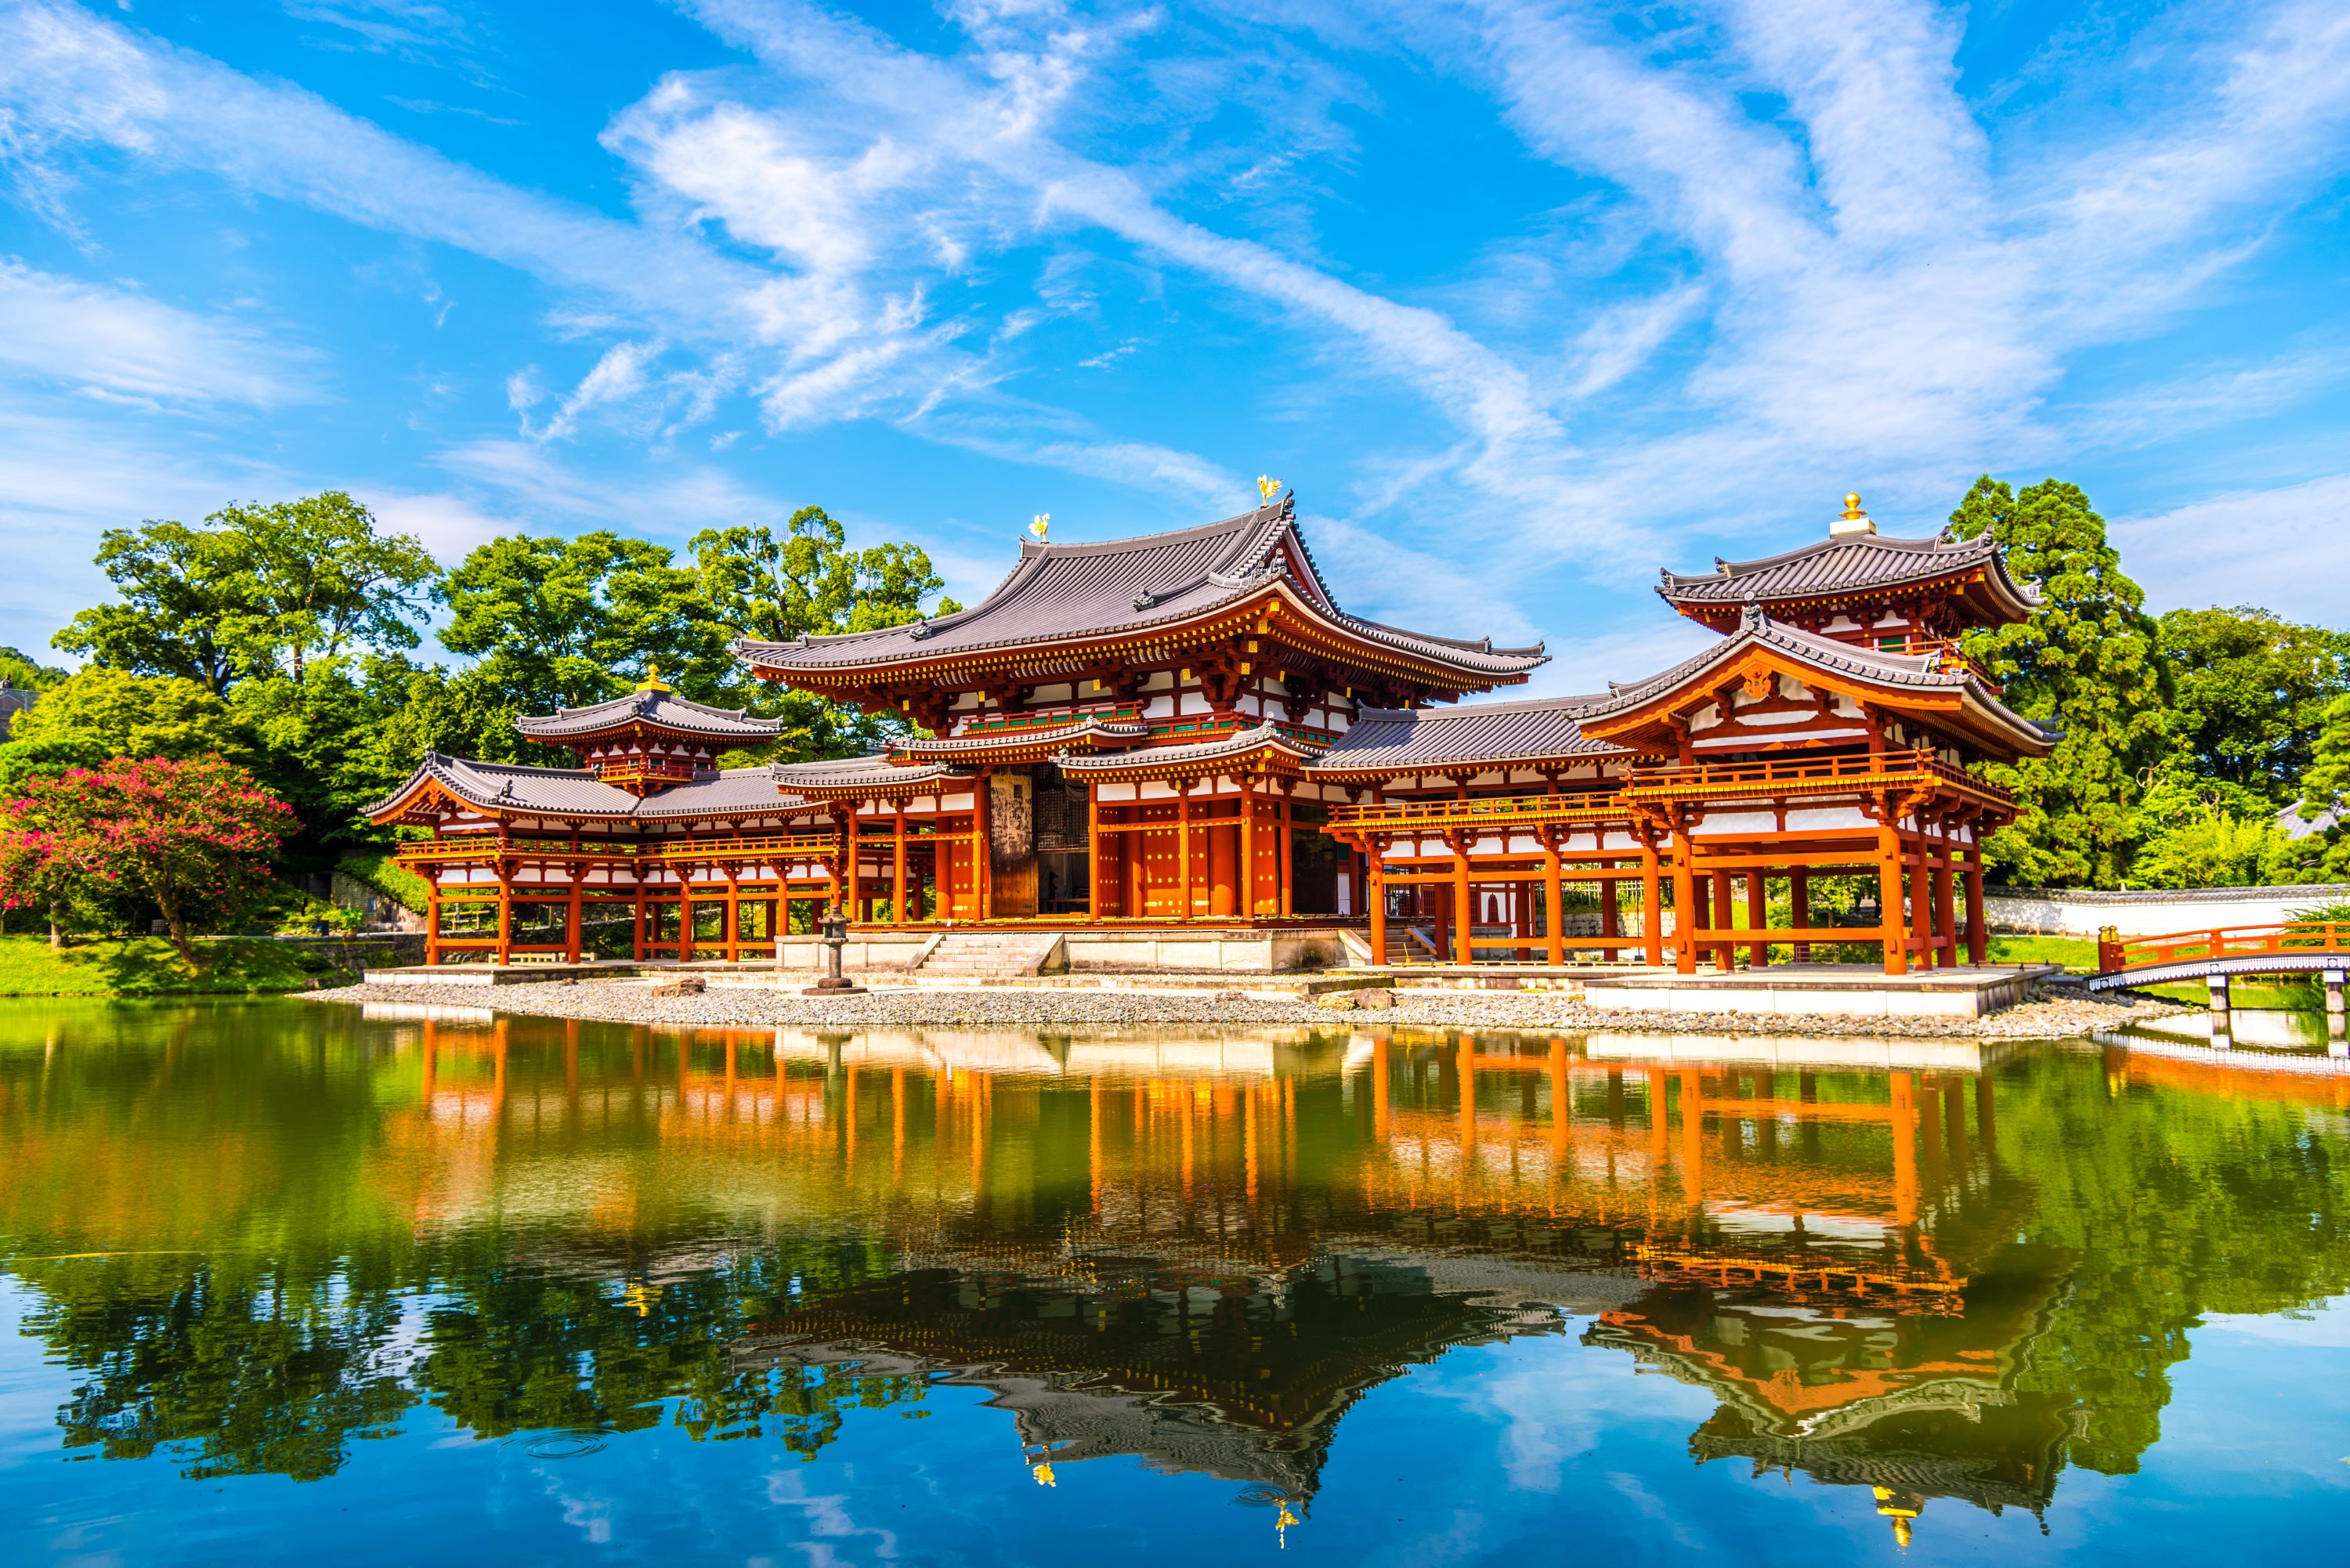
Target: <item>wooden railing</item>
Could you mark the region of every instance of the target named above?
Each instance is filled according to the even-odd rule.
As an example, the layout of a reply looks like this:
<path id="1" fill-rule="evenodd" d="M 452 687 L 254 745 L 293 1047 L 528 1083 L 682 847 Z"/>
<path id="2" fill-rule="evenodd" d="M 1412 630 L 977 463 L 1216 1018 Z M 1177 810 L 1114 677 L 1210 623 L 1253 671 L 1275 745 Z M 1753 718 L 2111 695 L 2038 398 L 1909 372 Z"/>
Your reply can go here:
<path id="1" fill-rule="evenodd" d="M 2124 940 L 2109 928 L 2099 935 L 2097 971 L 2102 974 L 2149 965 L 2277 954 L 2350 952 L 2350 922 L 2302 921 L 2273 925 L 2218 928 Z"/>
<path id="2" fill-rule="evenodd" d="M 2012 794 L 1975 776 L 1966 769 L 1945 763 L 1929 750 L 1890 751 L 1879 756 L 1864 753 L 1789 756 L 1735 763 L 1700 763 L 1690 766 L 1635 767 L 1623 793 L 1627 799 L 1682 798 L 1692 795 L 1795 792 L 1901 784 L 1933 779 L 1998 805 L 2012 805 Z"/>
<path id="3" fill-rule="evenodd" d="M 1500 823 L 1535 825 L 1610 819 L 1627 815 L 1613 790 L 1553 794 L 1479 797 L 1376 803 L 1332 807 L 1329 815 L 1329 828 L 1371 831 L 1440 830 L 1451 826 L 1489 826 Z"/>
<path id="4" fill-rule="evenodd" d="M 575 846 L 568 839 L 500 836 L 429 841 L 401 845 L 395 853 L 395 859 L 409 864 L 471 863 L 508 858 L 547 860 L 660 863 L 717 859 L 772 859 L 828 856 L 837 849 L 839 839 L 832 834 L 793 834 L 690 841 L 670 840 L 641 844 L 609 841 L 586 841 Z"/>
<path id="5" fill-rule="evenodd" d="M 1107 707 L 1074 707 L 1024 711 L 1016 714 L 974 720 L 946 738 L 958 739 L 1014 735 L 1028 731 L 1060 728 L 1089 722 L 1104 724 L 1131 725 L 1143 722 L 1140 705 L 1125 704 Z"/>

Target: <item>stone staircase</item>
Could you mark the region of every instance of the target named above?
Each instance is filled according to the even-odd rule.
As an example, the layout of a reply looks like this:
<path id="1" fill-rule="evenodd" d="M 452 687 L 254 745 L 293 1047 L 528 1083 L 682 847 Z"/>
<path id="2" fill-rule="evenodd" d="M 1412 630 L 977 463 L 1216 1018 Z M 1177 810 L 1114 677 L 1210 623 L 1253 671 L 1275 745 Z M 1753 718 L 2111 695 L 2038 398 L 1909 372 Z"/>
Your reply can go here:
<path id="1" fill-rule="evenodd" d="M 982 980 L 1039 974 L 1062 950 L 1063 938 L 1056 933 L 981 931 L 944 932 L 920 962 L 916 972 L 923 979 Z"/>
<path id="2" fill-rule="evenodd" d="M 1425 963 L 1449 961 L 1449 955 L 1438 955 L 1430 945 L 1433 927 L 1413 927 L 1403 921 L 1391 919 L 1386 929 L 1387 951 L 1383 956 L 1386 964 Z"/>

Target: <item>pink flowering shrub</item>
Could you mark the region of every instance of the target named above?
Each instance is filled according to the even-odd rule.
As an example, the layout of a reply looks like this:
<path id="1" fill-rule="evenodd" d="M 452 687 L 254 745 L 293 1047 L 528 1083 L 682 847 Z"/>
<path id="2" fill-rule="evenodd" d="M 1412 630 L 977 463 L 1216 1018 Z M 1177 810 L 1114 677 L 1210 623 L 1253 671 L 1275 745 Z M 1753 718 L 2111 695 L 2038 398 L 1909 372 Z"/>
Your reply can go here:
<path id="1" fill-rule="evenodd" d="M 28 781 L 26 795 L 6 805 L 5 828 L 0 830 L 0 907 L 47 906 L 55 911 L 78 888 L 151 901 L 161 914 L 176 950 L 193 963 L 190 929 L 235 912 L 266 881 L 270 859 L 297 825 L 288 806 L 261 788 L 245 770 L 215 755 L 182 760 L 116 758 L 99 766 Z"/>

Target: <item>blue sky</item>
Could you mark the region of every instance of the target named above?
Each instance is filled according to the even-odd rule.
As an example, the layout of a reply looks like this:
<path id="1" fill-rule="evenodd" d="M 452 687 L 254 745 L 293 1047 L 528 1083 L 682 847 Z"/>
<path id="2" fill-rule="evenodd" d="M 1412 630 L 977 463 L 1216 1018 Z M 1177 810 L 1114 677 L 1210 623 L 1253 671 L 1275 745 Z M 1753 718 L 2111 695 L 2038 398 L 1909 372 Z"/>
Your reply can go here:
<path id="1" fill-rule="evenodd" d="M 495 533 L 616 527 L 664 541 L 819 502 L 862 536 L 920 541 L 967 602 L 999 576 L 1028 517 L 1049 511 L 1057 540 L 1181 526 L 1243 509 L 1261 472 L 1295 485 L 1318 556 L 1351 608 L 1438 632 L 1547 639 L 1558 658 L 1534 690 L 1584 690 L 1673 658 L 1692 638 L 1647 590 L 1657 567 L 1772 551 L 1816 537 L 1853 487 L 1888 531 L 1930 532 L 1978 472 L 2078 480 L 2107 515 L 2155 606 L 2248 601 L 2350 626 L 2350 10 L 2337 2 L 2191 5 L 1747 0 L 1674 7 L 1368 0 L 1080 7 L 1044 0 L 827 9 L 790 0 L 505 5 L 407 0 L 0 5 L 0 639 L 33 649 L 104 587 L 88 560 L 100 528 L 341 485 L 451 559 Z"/>

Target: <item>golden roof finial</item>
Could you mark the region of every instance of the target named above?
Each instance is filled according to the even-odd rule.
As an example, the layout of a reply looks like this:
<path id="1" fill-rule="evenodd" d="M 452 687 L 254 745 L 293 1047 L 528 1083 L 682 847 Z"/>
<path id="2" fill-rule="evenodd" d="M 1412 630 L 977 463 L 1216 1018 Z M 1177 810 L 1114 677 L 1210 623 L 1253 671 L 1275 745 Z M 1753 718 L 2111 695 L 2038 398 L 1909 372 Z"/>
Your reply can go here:
<path id="1" fill-rule="evenodd" d="M 1056 1481 L 1052 1464 L 1048 1461 L 1036 1464 L 1032 1467 L 1032 1473 L 1038 1485 L 1049 1488 L 1056 1488 Z"/>
<path id="2" fill-rule="evenodd" d="M 1262 474 L 1255 480 L 1262 503 L 1269 503 L 1282 488 L 1282 483 L 1279 479 Z"/>
<path id="3" fill-rule="evenodd" d="M 635 690 L 639 691 L 669 691 L 674 689 L 660 679 L 660 669 L 657 662 L 649 664 L 645 677 L 639 682 Z"/>
<path id="4" fill-rule="evenodd" d="M 1039 542 L 1046 540 L 1049 524 L 1049 513 L 1041 513 L 1034 516 L 1028 529 Z"/>
<path id="5" fill-rule="evenodd" d="M 1860 494 L 1856 492 L 1846 493 L 1845 510 L 1830 526 L 1831 537 L 1858 534 L 1875 534 L 1876 526 L 1872 519 L 1862 510 Z"/>
<path id="6" fill-rule="evenodd" d="M 1277 1541 L 1280 1549 L 1285 1550 L 1285 1534 L 1287 1528 L 1302 1521 L 1291 1510 L 1286 1498 L 1278 1501 L 1278 1511 L 1275 1521 Z"/>

